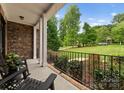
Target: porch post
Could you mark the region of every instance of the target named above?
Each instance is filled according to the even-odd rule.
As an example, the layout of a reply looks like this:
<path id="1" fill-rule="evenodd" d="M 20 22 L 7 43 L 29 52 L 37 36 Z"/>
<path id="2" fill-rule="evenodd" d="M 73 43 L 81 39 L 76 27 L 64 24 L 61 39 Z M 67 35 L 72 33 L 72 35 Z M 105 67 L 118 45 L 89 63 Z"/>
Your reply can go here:
<path id="1" fill-rule="evenodd" d="M 39 52 L 40 56 L 40 59 L 39 60 L 40 66 L 43 66 L 43 46 L 42 48 L 43 44 L 43 28 L 42 24 L 43 26 L 42 21 L 44 19 L 40 18 L 39 26 L 40 32 L 40 54 Z"/>
<path id="2" fill-rule="evenodd" d="M 45 15 L 44 13 L 41 19 L 40 17 L 40 23 L 39 21 L 40 25 L 39 23 L 40 31 L 40 66 L 47 66 L 47 17 L 46 19 Z"/>
<path id="3" fill-rule="evenodd" d="M 35 25 L 33 28 L 34 29 L 33 34 L 33 59 L 36 59 L 37 58 L 36 53 L 37 55 L 37 51 L 36 46 L 37 48 L 36 43 L 36 36 L 37 30 Z"/>
<path id="4" fill-rule="evenodd" d="M 47 66 L 47 19 L 46 14 L 43 14 L 43 66 Z"/>

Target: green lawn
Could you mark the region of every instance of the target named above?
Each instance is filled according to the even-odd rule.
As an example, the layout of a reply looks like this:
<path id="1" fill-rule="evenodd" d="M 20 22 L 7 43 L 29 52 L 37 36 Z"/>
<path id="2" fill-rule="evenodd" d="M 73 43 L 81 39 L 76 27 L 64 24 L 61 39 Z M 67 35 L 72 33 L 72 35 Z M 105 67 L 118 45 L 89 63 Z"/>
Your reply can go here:
<path id="1" fill-rule="evenodd" d="M 80 52 L 87 53 L 91 53 L 100 54 L 111 55 L 124 56 L 124 45 L 109 45 L 107 46 L 98 46 L 88 47 L 76 48 L 72 48 L 64 49 L 62 50 L 69 51 Z"/>
<path id="2" fill-rule="evenodd" d="M 100 54 L 109 55 L 120 56 L 124 56 L 124 45 L 108 45 L 106 46 L 100 46 L 86 47 L 78 48 L 74 47 L 74 48 L 69 47 L 71 48 L 67 47 L 68 48 L 64 47 L 63 49 L 60 50 L 69 51 L 78 52 L 89 53 Z M 124 72 L 124 64 L 121 64 L 121 74 L 123 74 Z M 80 57 L 82 55 L 76 55 L 76 57 Z M 118 70 L 120 69 L 118 69 L 119 65 L 116 65 L 116 67 Z M 110 64 L 109 62 L 108 64 Z M 67 55 L 68 57 L 68 54 Z"/>

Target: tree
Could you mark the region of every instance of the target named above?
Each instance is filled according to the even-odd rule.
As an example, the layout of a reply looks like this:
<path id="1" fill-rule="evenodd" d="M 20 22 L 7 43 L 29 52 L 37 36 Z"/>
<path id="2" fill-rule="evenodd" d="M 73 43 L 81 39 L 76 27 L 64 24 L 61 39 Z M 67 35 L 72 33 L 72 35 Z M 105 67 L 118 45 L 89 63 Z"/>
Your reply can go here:
<path id="1" fill-rule="evenodd" d="M 91 32 L 88 34 L 86 36 L 88 40 L 88 41 L 90 44 L 94 44 L 96 41 L 97 36 L 95 31 L 91 29 Z"/>
<path id="2" fill-rule="evenodd" d="M 64 24 L 64 20 L 62 19 L 60 20 L 59 31 L 59 37 L 61 42 L 61 46 L 63 46 L 64 38 L 66 34 L 65 25 Z"/>
<path id="3" fill-rule="evenodd" d="M 96 31 L 97 37 L 96 41 L 97 43 L 102 42 L 106 42 L 108 38 L 111 38 L 111 30 L 110 26 L 106 25 L 108 26 L 102 25 L 104 26 L 99 26 L 92 28 Z"/>
<path id="4" fill-rule="evenodd" d="M 120 23 L 124 21 L 124 13 L 120 14 L 118 14 L 114 16 L 113 21 L 113 23 Z"/>
<path id="5" fill-rule="evenodd" d="M 75 5 L 71 5 L 69 8 L 68 12 L 65 14 L 64 19 L 64 23 L 66 34 L 64 38 L 64 45 L 69 45 L 73 46 L 76 45 L 77 40 L 78 32 L 80 28 L 79 26 L 80 22 L 80 15 L 81 15 L 79 11 L 79 8 Z"/>
<path id="6" fill-rule="evenodd" d="M 82 35 L 83 35 L 82 38 L 83 42 L 84 42 L 87 44 L 91 44 L 95 43 L 97 37 L 96 34 L 95 30 L 93 29 L 92 28 L 89 24 L 85 22 L 83 27 L 83 31 L 84 31 Z M 85 40 L 86 41 L 84 41 L 84 40 Z"/>
<path id="7" fill-rule="evenodd" d="M 48 32 L 47 41 L 48 45 L 48 49 L 50 49 L 54 51 L 57 51 L 58 50 L 60 46 L 60 42 L 58 36 L 57 25 L 57 21 L 56 17 L 52 17 L 49 21 L 48 19 L 47 27 L 48 25 L 47 34 Z"/>
<path id="8" fill-rule="evenodd" d="M 90 25 L 89 24 L 85 22 L 83 28 L 83 29 L 85 33 L 86 34 L 90 33 L 91 29 Z"/>
<path id="9" fill-rule="evenodd" d="M 112 28 L 112 35 L 114 42 L 120 42 L 121 45 L 121 42 L 124 42 L 124 22 L 122 22 L 117 24 Z"/>
<path id="10" fill-rule="evenodd" d="M 87 44 L 87 42 L 86 38 L 87 40 L 85 33 L 84 32 L 79 34 L 78 35 L 78 41 L 81 47 L 81 43 L 82 44 L 84 48 L 85 44 Z"/>

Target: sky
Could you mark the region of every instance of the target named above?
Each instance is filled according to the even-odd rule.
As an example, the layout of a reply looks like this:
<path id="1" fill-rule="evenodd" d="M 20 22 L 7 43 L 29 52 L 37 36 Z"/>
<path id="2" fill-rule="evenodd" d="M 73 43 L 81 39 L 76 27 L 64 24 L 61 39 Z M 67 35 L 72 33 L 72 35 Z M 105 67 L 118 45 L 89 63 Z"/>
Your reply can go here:
<path id="1" fill-rule="evenodd" d="M 79 9 L 81 14 L 80 19 L 80 27 L 82 27 L 84 23 L 85 22 L 89 23 L 91 26 L 100 25 L 104 25 L 111 24 L 113 17 L 114 16 L 118 14 L 119 13 L 124 13 L 124 3 L 82 3 L 78 4 L 78 3 L 74 5 L 77 5 Z M 65 4 L 64 7 L 59 10 L 56 14 L 56 16 L 58 20 L 64 17 L 64 16 L 67 12 L 69 6 L 73 4 L 70 3 L 69 4 Z M 82 32 L 82 29 L 80 29 L 80 32 Z"/>

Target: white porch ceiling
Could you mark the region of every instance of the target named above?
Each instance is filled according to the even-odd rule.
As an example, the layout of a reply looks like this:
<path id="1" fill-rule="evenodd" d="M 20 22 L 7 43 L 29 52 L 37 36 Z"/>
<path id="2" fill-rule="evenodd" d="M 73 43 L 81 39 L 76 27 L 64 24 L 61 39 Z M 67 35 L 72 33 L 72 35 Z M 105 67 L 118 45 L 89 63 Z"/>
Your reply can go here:
<path id="1" fill-rule="evenodd" d="M 2 5 L 2 6 L 8 21 L 11 21 L 24 24 L 31 25 L 33 26 L 38 20 L 43 13 L 48 11 L 54 4 L 50 3 L 24 3 L 26 4 L 20 3 L 5 3 L 0 5 Z M 20 20 L 19 16 L 23 16 L 24 18 L 24 20 Z"/>

